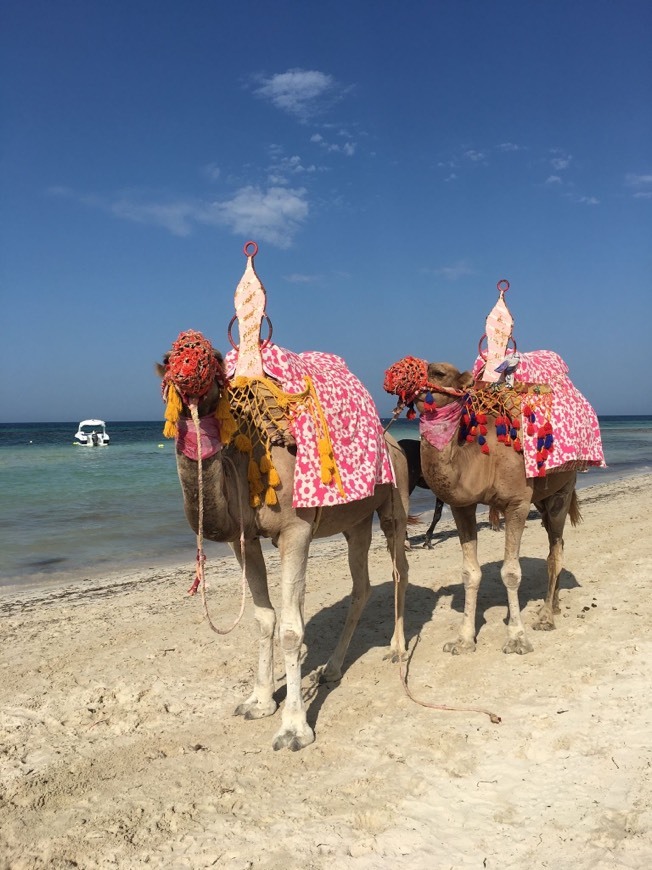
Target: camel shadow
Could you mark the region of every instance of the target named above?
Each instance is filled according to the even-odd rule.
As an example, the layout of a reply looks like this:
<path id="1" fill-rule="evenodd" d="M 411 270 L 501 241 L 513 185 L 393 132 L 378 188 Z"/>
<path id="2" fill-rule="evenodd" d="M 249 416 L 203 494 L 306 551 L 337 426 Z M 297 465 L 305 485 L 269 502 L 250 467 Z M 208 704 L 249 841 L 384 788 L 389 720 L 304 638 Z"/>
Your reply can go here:
<path id="1" fill-rule="evenodd" d="M 478 594 L 475 629 L 477 634 L 486 623 L 486 612 L 493 607 L 504 607 L 506 612 L 504 623 L 508 623 L 507 604 L 507 594 L 500 575 L 502 560 L 481 564 L 482 578 Z M 522 577 L 519 589 L 519 603 L 522 611 L 532 602 L 542 602 L 547 593 L 548 580 L 546 559 L 521 556 L 520 560 L 522 572 Z M 439 588 L 436 597 L 449 596 L 451 609 L 463 615 L 464 609 L 464 587 L 462 582 Z M 566 569 L 562 569 L 559 580 L 559 590 L 568 590 L 581 587 L 575 575 Z"/>
<path id="2" fill-rule="evenodd" d="M 345 621 L 350 599 L 349 594 L 335 603 L 321 609 L 306 622 L 304 640 L 308 652 L 302 663 L 302 674 L 311 676 L 313 681 L 308 690 L 307 722 L 314 730 L 322 706 L 329 694 L 338 687 L 339 683 L 318 683 L 315 678 L 317 670 L 326 663 L 334 648 Z M 342 668 L 343 680 L 352 664 L 372 650 L 377 648 L 389 654 L 389 645 L 394 629 L 394 582 L 385 582 L 372 587 L 372 593 L 362 614 L 348 649 Z M 437 600 L 437 592 L 427 587 L 410 584 L 407 593 L 404 617 L 406 644 L 421 632 L 425 624 L 431 620 Z M 286 687 L 282 684 L 273 695 L 279 705 L 286 697 Z"/>

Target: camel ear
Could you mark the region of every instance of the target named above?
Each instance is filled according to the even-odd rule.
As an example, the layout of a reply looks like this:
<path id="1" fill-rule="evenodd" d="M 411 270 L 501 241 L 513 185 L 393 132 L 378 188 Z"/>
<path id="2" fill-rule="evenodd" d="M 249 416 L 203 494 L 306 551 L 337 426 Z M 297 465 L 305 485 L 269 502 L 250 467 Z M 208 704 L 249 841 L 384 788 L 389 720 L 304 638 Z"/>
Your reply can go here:
<path id="1" fill-rule="evenodd" d="M 474 381 L 473 377 L 470 371 L 466 371 L 459 374 L 458 379 L 458 388 L 464 390 L 469 389 L 473 385 Z"/>
<path id="2" fill-rule="evenodd" d="M 166 369 L 165 365 L 164 365 L 160 363 L 155 363 L 155 370 L 157 374 L 160 378 L 163 378 L 165 374 Z"/>

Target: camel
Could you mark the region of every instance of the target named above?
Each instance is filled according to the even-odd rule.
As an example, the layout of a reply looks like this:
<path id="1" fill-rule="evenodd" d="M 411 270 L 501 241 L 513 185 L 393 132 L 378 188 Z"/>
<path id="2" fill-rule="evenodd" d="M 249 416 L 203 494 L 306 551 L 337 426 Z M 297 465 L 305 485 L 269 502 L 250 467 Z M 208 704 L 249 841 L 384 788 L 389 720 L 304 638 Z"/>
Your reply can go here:
<path id="1" fill-rule="evenodd" d="M 421 438 L 421 466 L 424 479 L 437 497 L 450 505 L 461 543 L 463 562 L 462 574 L 465 592 L 464 614 L 457 639 L 445 644 L 444 651 L 454 654 L 474 652 L 476 644 L 476 604 L 481 575 L 477 554 L 476 508 L 478 504 L 485 504 L 505 514 L 505 546 L 501 577 L 507 592 L 509 619 L 503 652 L 525 654 L 533 650 L 522 621 L 518 597 L 521 575 L 519 556 L 522 535 L 531 503 L 540 511 L 549 542 L 547 594 L 532 628 L 540 630 L 554 630 L 554 614 L 559 612 L 558 587 L 563 555 L 563 533 L 567 515 L 575 526 L 581 519 L 576 491 L 576 470 L 564 470 L 533 478 L 526 478 L 523 455 L 498 441 L 495 417 L 488 415 L 486 426 L 485 444 L 458 438 L 459 427 L 448 443 L 438 448 L 425 438 Z M 475 384 L 471 372 L 461 372 L 449 363 L 428 363 L 427 368 L 427 389 L 416 394 L 415 405 L 420 414 L 429 407 L 442 415 Z"/>
<path id="2" fill-rule="evenodd" d="M 421 469 L 420 441 L 412 438 L 407 438 L 398 440 L 399 446 L 404 450 L 407 459 L 409 478 L 409 494 L 411 495 L 415 488 L 430 489 L 423 477 Z M 442 500 L 436 497 L 435 507 L 433 517 L 429 527 L 425 534 L 423 548 L 433 549 L 432 541 L 434 530 L 440 519 L 443 511 L 444 503 Z M 409 539 L 406 539 L 408 548 Z"/>
<path id="3" fill-rule="evenodd" d="M 278 705 L 274 697 L 274 639 L 277 628 L 285 665 L 287 693 L 280 726 L 272 741 L 273 749 L 299 750 L 314 742 L 315 734 L 308 722 L 301 692 L 301 649 L 304 636 L 305 579 L 311 540 L 342 533 L 347 541 L 349 566 L 352 579 L 352 594 L 342 633 L 332 654 L 317 675 L 321 682 L 340 681 L 347 648 L 370 593 L 368 561 L 374 513 L 378 516 L 393 561 L 396 586 L 395 625 L 390 647 L 393 658 L 405 656 L 403 614 L 409 567 L 404 548 L 408 506 L 408 471 L 405 455 L 391 435 L 384 436 L 395 476 L 395 485 L 387 483 L 376 485 L 372 496 L 342 504 L 316 508 L 293 507 L 293 486 L 297 447 L 278 412 L 278 428 L 269 439 L 271 460 L 278 474 L 275 505 L 264 500 L 254 508 L 249 501 L 248 457 L 232 443 L 220 444 L 215 454 L 200 460 L 203 482 L 203 535 L 209 540 L 229 543 L 244 573 L 253 599 L 254 616 L 259 628 L 259 647 L 257 672 L 251 694 L 236 707 L 235 714 L 251 720 L 273 715 Z M 223 357 L 215 351 L 215 373 L 204 394 L 181 393 L 180 420 L 186 422 L 194 410 L 200 420 L 215 421 L 216 407 L 228 388 Z M 177 467 L 183 495 L 186 516 L 195 533 L 199 531 L 198 482 L 198 461 L 181 452 L 177 441 Z M 260 538 L 270 538 L 281 554 L 281 607 L 279 620 L 270 600 L 266 569 Z M 169 377 L 169 353 L 157 370 L 161 378 Z"/>

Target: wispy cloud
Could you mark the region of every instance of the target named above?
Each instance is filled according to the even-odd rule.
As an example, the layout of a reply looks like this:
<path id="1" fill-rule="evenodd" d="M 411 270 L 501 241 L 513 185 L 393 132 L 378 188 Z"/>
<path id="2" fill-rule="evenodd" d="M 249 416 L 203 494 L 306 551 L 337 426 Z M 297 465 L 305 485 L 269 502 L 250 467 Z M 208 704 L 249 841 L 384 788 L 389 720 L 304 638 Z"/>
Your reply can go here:
<path id="1" fill-rule="evenodd" d="M 272 185 L 265 187 L 249 185 L 238 189 L 231 197 L 213 201 L 184 199 L 155 201 L 134 193 L 121 195 L 115 198 L 103 198 L 98 196 L 78 195 L 66 188 L 50 188 L 50 194 L 72 198 L 85 205 L 103 210 L 121 219 L 146 225 L 162 227 L 175 236 L 186 237 L 199 225 L 225 228 L 236 234 L 248 237 L 252 236 L 281 248 L 288 248 L 310 213 L 306 189 Z"/>
<path id="2" fill-rule="evenodd" d="M 215 163 L 211 163 L 203 167 L 203 173 L 209 180 L 213 181 L 217 181 L 221 175 L 221 170 Z"/>
<path id="3" fill-rule="evenodd" d="M 318 282 L 322 279 L 322 275 L 317 275 L 297 273 L 293 273 L 283 276 L 286 281 L 297 284 L 309 284 Z"/>
<path id="4" fill-rule="evenodd" d="M 498 151 L 505 153 L 516 152 L 524 150 L 523 146 L 513 143 L 509 142 L 505 142 L 499 144 L 495 146 Z"/>
<path id="5" fill-rule="evenodd" d="M 326 140 L 322 134 L 318 133 L 313 134 L 310 138 L 311 142 L 318 145 L 329 153 L 341 153 L 347 156 L 352 157 L 355 153 L 357 146 L 355 142 L 351 141 L 349 134 L 344 131 L 340 131 L 340 136 L 345 137 L 347 141 L 341 142 L 334 142 Z"/>
<path id="6" fill-rule="evenodd" d="M 569 199 L 574 203 L 588 205 L 592 206 L 599 205 L 600 201 L 597 197 L 584 195 L 567 194 Z"/>
<path id="7" fill-rule="evenodd" d="M 560 176 L 556 175 L 550 175 L 546 180 L 546 185 L 561 184 L 562 180 Z"/>
<path id="8" fill-rule="evenodd" d="M 267 171 L 267 177 L 269 185 L 287 185 L 292 178 L 309 176 L 320 171 L 319 167 L 313 163 L 305 164 L 299 155 L 285 156 L 283 150 L 279 145 L 270 147 L 271 161 Z"/>
<path id="9" fill-rule="evenodd" d="M 486 163 L 486 157 L 483 152 L 472 149 L 466 149 L 463 154 L 464 158 L 474 163 Z"/>
<path id="10" fill-rule="evenodd" d="M 331 75 L 319 71 L 296 68 L 267 77 L 258 78 L 259 86 L 253 91 L 257 96 L 270 102 L 277 108 L 303 121 L 319 113 L 325 107 L 340 97 L 344 89 L 340 87 Z"/>
<path id="11" fill-rule="evenodd" d="M 438 268 L 431 270 L 433 273 L 450 281 L 455 281 L 463 277 L 475 274 L 474 270 L 467 262 L 462 260 L 452 265 Z"/>
<path id="12" fill-rule="evenodd" d="M 633 189 L 633 198 L 652 198 L 652 174 L 640 174 L 628 173 L 625 178 L 625 182 L 627 186 Z"/>
<path id="13" fill-rule="evenodd" d="M 549 152 L 553 155 L 549 161 L 551 166 L 555 172 L 559 172 L 569 168 L 573 159 L 571 155 L 564 152 L 558 148 L 554 148 Z"/>

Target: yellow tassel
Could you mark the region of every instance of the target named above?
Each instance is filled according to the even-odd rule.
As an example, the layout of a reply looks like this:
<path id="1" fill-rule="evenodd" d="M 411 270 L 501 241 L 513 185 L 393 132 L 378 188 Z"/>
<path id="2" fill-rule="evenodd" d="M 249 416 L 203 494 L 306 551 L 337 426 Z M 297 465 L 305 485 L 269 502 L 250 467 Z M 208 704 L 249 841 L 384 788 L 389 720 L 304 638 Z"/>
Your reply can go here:
<path id="1" fill-rule="evenodd" d="M 281 481 L 280 477 L 277 471 L 272 464 L 268 473 L 268 483 L 271 487 L 275 487 L 280 485 Z"/>
<path id="2" fill-rule="evenodd" d="M 234 443 L 238 450 L 244 453 L 250 453 L 252 450 L 252 444 L 250 439 L 246 435 L 240 434 L 236 436 Z"/>
<path id="3" fill-rule="evenodd" d="M 255 508 L 261 506 L 261 502 L 260 495 L 258 494 L 251 494 L 250 501 L 250 505 Z"/>
<path id="4" fill-rule="evenodd" d="M 321 457 L 330 454 L 331 450 L 329 441 L 325 438 L 321 438 L 318 443 L 318 451 Z"/>
<path id="5" fill-rule="evenodd" d="M 223 444 L 229 444 L 234 435 L 237 430 L 237 425 L 232 415 L 226 390 L 220 397 L 215 413 L 215 417 L 220 421 L 220 437 Z"/>
<path id="6" fill-rule="evenodd" d="M 269 506 L 277 505 L 278 501 L 276 492 L 273 487 L 269 486 L 267 489 L 265 497 L 265 503 Z"/>
<path id="7" fill-rule="evenodd" d="M 266 453 L 261 457 L 260 464 L 260 469 L 263 474 L 267 474 L 272 467 L 272 463 L 270 458 Z"/>
<path id="8" fill-rule="evenodd" d="M 182 408 L 182 401 L 176 389 L 173 384 L 169 383 L 167 389 L 167 401 L 165 415 L 166 424 L 163 431 L 164 437 L 169 438 L 175 437 L 177 433 L 177 429 L 176 424 L 181 414 Z"/>
<path id="9" fill-rule="evenodd" d="M 248 480 L 250 484 L 260 483 L 260 470 L 258 465 L 256 461 L 252 458 L 249 462 L 248 471 Z"/>

